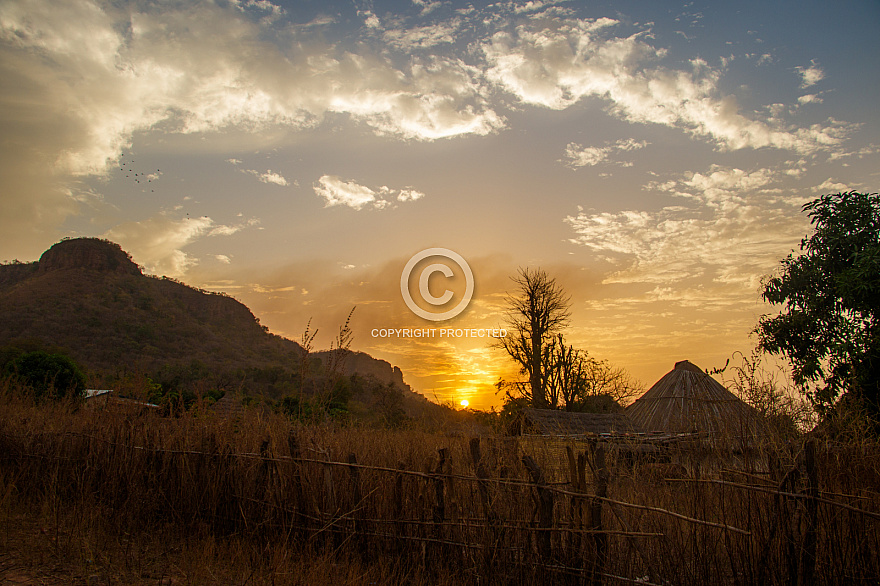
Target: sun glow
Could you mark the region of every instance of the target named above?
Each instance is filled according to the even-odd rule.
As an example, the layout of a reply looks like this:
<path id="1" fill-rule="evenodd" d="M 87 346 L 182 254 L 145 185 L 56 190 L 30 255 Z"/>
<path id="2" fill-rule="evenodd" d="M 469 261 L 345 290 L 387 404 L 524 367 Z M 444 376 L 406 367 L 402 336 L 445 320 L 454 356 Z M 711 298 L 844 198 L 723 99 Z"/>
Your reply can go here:
<path id="1" fill-rule="evenodd" d="M 463 408 L 467 408 L 469 405 L 469 401 L 466 399 L 462 399 L 460 402 L 461 407 Z"/>

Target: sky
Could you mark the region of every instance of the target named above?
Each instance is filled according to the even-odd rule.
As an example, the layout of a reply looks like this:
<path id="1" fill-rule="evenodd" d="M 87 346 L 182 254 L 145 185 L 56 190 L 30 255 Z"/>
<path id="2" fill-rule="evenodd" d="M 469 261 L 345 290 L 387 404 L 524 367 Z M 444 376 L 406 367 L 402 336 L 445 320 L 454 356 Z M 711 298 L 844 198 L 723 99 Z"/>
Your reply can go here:
<path id="1" fill-rule="evenodd" d="M 756 344 L 751 334 L 760 316 L 774 310 L 760 300 L 761 282 L 811 229 L 800 207 L 821 194 L 852 190 L 877 192 L 880 152 L 879 3 L 873 0 L 762 2 L 594 2 L 535 0 L 492 3 L 424 0 L 364 1 L 189 0 L 185 1 L 4 0 L 0 13 L 0 259 L 31 261 L 63 237 L 96 236 L 118 242 L 148 274 L 171 276 L 195 287 L 227 293 L 246 304 L 270 331 L 298 341 L 309 323 L 319 347 L 328 347 L 352 308 L 353 347 L 401 367 L 406 383 L 433 400 L 486 408 L 501 404 L 493 383 L 518 376 L 514 365 L 480 333 L 501 327 L 517 270 L 542 268 L 572 297 L 567 341 L 627 371 L 647 388 L 683 358 L 709 369 Z M 463 258 L 473 274 L 471 302 L 456 316 L 440 322 L 417 316 L 405 303 L 400 278 L 410 258 L 432 247 L 450 250 Z M 455 307 L 468 291 L 463 269 L 435 255 L 416 266 L 409 283 L 417 305 L 430 311 L 440 307 L 418 300 L 420 275 L 433 298 L 451 290 Z M 421 338 L 403 337 L 405 328 L 432 332 Z M 437 263 L 452 267 L 451 277 L 437 272 Z"/>

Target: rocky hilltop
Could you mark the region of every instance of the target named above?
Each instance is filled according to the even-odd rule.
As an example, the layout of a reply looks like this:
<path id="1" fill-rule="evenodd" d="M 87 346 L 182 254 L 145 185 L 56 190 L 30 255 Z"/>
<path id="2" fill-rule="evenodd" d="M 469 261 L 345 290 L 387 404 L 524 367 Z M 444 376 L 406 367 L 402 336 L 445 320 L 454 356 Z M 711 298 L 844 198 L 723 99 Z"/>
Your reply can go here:
<path id="1" fill-rule="evenodd" d="M 43 253 L 37 264 L 37 273 L 44 273 L 60 270 L 90 270 L 133 275 L 142 275 L 141 269 L 119 245 L 112 242 L 95 238 L 78 238 L 62 240 Z"/>
<path id="2" fill-rule="evenodd" d="M 359 374 L 363 376 L 371 376 L 381 382 L 393 384 L 404 389 L 407 386 L 403 379 L 403 374 L 400 368 L 392 365 L 384 360 L 378 359 L 362 352 L 350 352 L 344 363 L 343 373 L 347 375 L 355 374 Z M 329 353 L 325 351 L 316 353 L 317 356 L 323 358 Z"/>
<path id="3" fill-rule="evenodd" d="M 279 397 L 287 391 L 301 361 L 301 347 L 292 341 L 270 333 L 244 304 L 226 295 L 196 289 L 172 279 L 147 276 L 118 244 L 97 238 L 75 238 L 55 243 L 37 262 L 0 265 L 0 346 L 59 348 L 72 357 L 89 371 L 94 386 L 132 373 L 143 374 L 180 384 L 207 384 Z M 358 373 L 410 392 L 399 369 L 361 352 L 351 352 L 345 362 L 347 375 Z M 325 352 L 313 357 L 326 360 Z"/>

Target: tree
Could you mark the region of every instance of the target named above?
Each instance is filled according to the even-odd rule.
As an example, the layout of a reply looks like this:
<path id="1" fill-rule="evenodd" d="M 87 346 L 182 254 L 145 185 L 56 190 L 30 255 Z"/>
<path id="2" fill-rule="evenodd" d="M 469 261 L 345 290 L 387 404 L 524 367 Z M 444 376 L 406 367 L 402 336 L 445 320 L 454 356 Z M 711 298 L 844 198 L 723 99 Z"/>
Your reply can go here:
<path id="1" fill-rule="evenodd" d="M 552 345 L 555 335 L 568 325 L 570 300 L 559 285 L 542 270 L 519 269 L 518 276 L 511 278 L 518 287 L 518 294 L 507 297 L 508 310 L 506 318 L 508 337 L 500 338 L 498 343 L 520 367 L 521 372 L 528 375 L 528 385 L 520 385 L 521 391 L 535 408 L 547 408 L 551 406 L 548 392 Z"/>
<path id="2" fill-rule="evenodd" d="M 86 385 L 86 379 L 79 367 L 73 360 L 64 355 L 42 351 L 34 351 L 21 354 L 6 365 L 7 373 L 33 392 L 38 398 L 46 396 L 53 398 L 59 398 L 67 396 L 83 397 Z"/>
<path id="3" fill-rule="evenodd" d="M 508 335 L 497 342 L 520 367 L 520 373 L 527 376 L 526 380 L 516 381 L 501 380 L 495 385 L 499 392 L 505 392 L 504 413 L 513 412 L 525 407 L 604 412 L 622 409 L 620 403 L 635 395 L 641 386 L 622 369 L 613 367 L 607 361 L 595 359 L 586 351 L 567 344 L 561 331 L 568 325 L 570 300 L 558 284 L 542 270 L 521 269 L 513 280 L 519 287 L 518 294 L 507 298 L 508 308 L 506 319 Z"/>
<path id="4" fill-rule="evenodd" d="M 814 233 L 801 241 L 799 256 L 791 254 L 782 261 L 778 274 L 764 280 L 762 295 L 765 301 L 782 306 L 779 315 L 762 317 L 756 329 L 760 349 L 786 357 L 791 364 L 793 379 L 820 411 L 828 410 L 843 393 L 859 399 L 874 413 L 880 412 L 880 198 L 877 193 L 849 192 L 825 195 L 803 206 L 815 228 Z"/>
<path id="5" fill-rule="evenodd" d="M 607 360 L 598 360 L 590 356 L 588 352 L 566 344 L 560 333 L 552 346 L 550 365 L 549 394 L 551 398 L 551 406 L 558 406 L 568 411 L 605 411 L 623 408 L 619 405 L 636 395 L 642 386 L 623 369 L 612 366 Z"/>

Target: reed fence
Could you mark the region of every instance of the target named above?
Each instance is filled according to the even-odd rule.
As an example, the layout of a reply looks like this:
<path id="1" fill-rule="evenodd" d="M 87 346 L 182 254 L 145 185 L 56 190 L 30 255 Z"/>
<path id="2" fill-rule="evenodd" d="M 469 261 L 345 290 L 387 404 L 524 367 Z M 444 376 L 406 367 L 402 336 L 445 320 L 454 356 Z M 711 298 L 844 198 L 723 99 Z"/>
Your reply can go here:
<path id="1" fill-rule="evenodd" d="M 181 432 L 132 423 L 99 430 L 28 432 L 0 431 L 0 479 L 23 496 L 103 510 L 124 530 L 145 529 L 158 522 L 207 527 L 219 533 L 252 535 L 278 542 L 315 546 L 351 553 L 365 560 L 392 559 L 427 574 L 442 573 L 471 584 L 697 584 L 827 584 L 874 580 L 880 577 L 880 498 L 875 481 L 880 457 L 860 449 L 861 477 L 831 448 L 814 440 L 768 455 L 769 471 L 725 470 L 713 478 L 666 478 L 649 464 L 616 462 L 603 441 L 570 442 L 560 465 L 558 451 L 541 452 L 539 442 L 500 437 L 452 438 L 401 433 L 383 436 L 390 447 L 355 431 L 335 432 L 304 427 L 267 433 L 249 446 L 237 444 L 230 429 L 206 426 Z"/>

